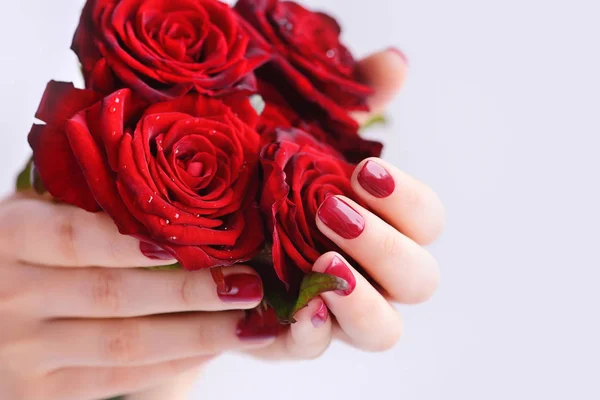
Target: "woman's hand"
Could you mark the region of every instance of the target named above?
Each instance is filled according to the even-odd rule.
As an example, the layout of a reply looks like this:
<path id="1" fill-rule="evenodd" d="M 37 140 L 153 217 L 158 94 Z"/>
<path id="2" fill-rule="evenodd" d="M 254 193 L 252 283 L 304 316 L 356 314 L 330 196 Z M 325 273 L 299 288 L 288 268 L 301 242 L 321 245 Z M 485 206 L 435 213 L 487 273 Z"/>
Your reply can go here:
<path id="1" fill-rule="evenodd" d="M 237 335 L 237 325 L 244 315 L 242 310 L 256 307 L 262 299 L 262 286 L 256 273 L 250 267 L 238 266 L 223 270 L 232 292 L 218 294 L 209 270 L 190 273 L 182 271 L 149 271 L 139 268 L 170 264 L 176 262 L 156 248 L 119 234 L 113 222 L 104 214 L 91 214 L 75 208 L 16 195 L 0 204 L 0 391 L 2 399 L 19 400 L 89 400 L 142 391 L 173 380 L 186 371 L 196 369 L 216 354 L 230 350 L 257 349 L 268 345 L 275 340 L 267 335 L 242 341 Z"/>
<path id="2" fill-rule="evenodd" d="M 360 349 L 370 351 L 383 351 L 393 346 L 402 335 L 401 317 L 391 303 L 415 304 L 427 300 L 437 288 L 440 276 L 436 260 L 422 246 L 432 243 L 439 236 L 444 224 L 444 209 L 437 195 L 427 186 L 380 159 L 368 159 L 359 164 L 352 178 L 352 187 L 371 212 L 345 197 L 336 197 L 327 199 L 318 212 L 317 225 L 321 231 L 357 262 L 376 282 L 369 282 L 340 255 L 335 253 L 324 254 L 314 265 L 313 271 L 333 274 L 350 281 L 350 289 L 345 293 L 326 293 L 310 302 L 308 306 L 296 315 L 297 322 L 270 347 L 250 352 L 256 356 L 272 359 L 308 359 L 320 356 L 335 336 Z M 407 66 L 405 57 L 398 50 L 390 49 L 363 59 L 360 65 L 364 78 L 375 90 L 375 94 L 370 100 L 371 114 L 361 113 L 355 116 L 361 123 L 386 109 L 404 82 Z"/>

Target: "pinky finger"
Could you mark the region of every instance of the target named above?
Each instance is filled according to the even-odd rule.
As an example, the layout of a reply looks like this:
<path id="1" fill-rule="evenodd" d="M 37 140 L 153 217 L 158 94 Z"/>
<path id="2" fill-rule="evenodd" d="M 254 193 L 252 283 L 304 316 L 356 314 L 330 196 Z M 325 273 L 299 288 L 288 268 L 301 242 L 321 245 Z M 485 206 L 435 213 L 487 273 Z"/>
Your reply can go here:
<path id="1" fill-rule="evenodd" d="M 284 333 L 279 335 L 274 343 L 268 347 L 256 350 L 250 352 L 251 354 L 260 358 L 274 360 L 302 360 L 313 359 L 321 355 L 328 347 L 332 339 L 331 331 L 332 327 L 332 321 L 329 315 L 328 310 L 323 300 L 319 296 L 309 302 L 308 306 L 298 312 L 294 317 L 297 322 L 291 325 Z"/>
<path id="2" fill-rule="evenodd" d="M 132 393 L 142 391 L 156 386 L 165 381 L 170 380 L 185 372 L 196 368 L 209 361 L 213 357 L 198 357 L 172 361 L 154 365 L 138 367 L 100 368 L 69 368 L 56 371 L 46 377 L 47 382 L 40 386 L 44 387 L 44 392 L 38 399 L 74 400 L 108 398 L 121 395 L 125 393 Z"/>

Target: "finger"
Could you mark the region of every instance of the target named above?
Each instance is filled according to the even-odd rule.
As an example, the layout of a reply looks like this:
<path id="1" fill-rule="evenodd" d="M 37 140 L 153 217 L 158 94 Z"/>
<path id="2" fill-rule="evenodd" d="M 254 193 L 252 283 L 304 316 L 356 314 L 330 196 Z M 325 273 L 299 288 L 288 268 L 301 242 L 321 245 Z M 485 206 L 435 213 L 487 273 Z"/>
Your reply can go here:
<path id="1" fill-rule="evenodd" d="M 154 266 L 174 264 L 176 260 L 169 255 L 154 246 L 144 243 L 143 248 L 149 257 L 142 254 L 140 241 L 132 237 L 121 235 L 112 220 L 103 213 L 91 213 L 66 205 L 60 205 L 36 199 L 16 199 L 6 202 L 0 211 L 0 253 L 13 259 L 32 264 L 73 267 L 96 266 L 115 267 Z"/>
<path id="2" fill-rule="evenodd" d="M 196 311 L 216 311 L 236 309 L 248 309 L 256 307 L 263 298 L 263 288 L 260 278 L 252 268 L 247 266 L 236 266 L 223 269 L 228 291 L 219 292 L 209 270 L 193 271 L 158 271 L 138 269 L 117 269 L 103 268 L 69 269 L 26 266 L 20 266 L 9 275 L 13 278 L 12 284 L 23 283 L 24 292 L 19 294 L 20 301 L 29 303 L 26 308 L 35 311 L 41 318 L 87 318 L 128 317 L 177 312 Z"/>
<path id="3" fill-rule="evenodd" d="M 325 304 L 322 298 L 318 297 L 310 301 L 308 306 L 298 312 L 294 317 L 296 321 L 284 333 L 279 335 L 274 343 L 267 347 L 256 350 L 251 350 L 250 353 L 260 358 L 274 360 L 302 360 L 313 359 L 321 355 L 328 347 L 331 342 L 331 332 L 332 322 Z"/>
<path id="4" fill-rule="evenodd" d="M 368 351 L 382 351 L 387 350 L 394 346 L 400 338 L 402 333 L 402 321 L 396 309 L 361 275 L 339 254 L 331 252 L 320 257 L 313 266 L 313 271 L 334 275 L 346 280 L 349 284 L 349 289 L 344 292 L 328 292 L 321 295 L 340 327 L 347 337 L 349 343 L 358 348 Z"/>
<path id="5" fill-rule="evenodd" d="M 355 170 L 352 179 L 352 187 L 358 195 L 373 211 L 414 241 L 423 245 L 432 243 L 439 235 L 444 228 L 445 212 L 442 203 L 437 195 L 432 189 L 403 172 L 392 165 L 378 158 L 370 158 L 360 163 Z"/>
<path id="6" fill-rule="evenodd" d="M 427 300 L 434 292 L 439 282 L 439 269 L 436 261 L 426 250 L 375 215 L 349 199 L 341 196 L 332 196 L 325 200 L 317 212 L 316 222 L 319 229 L 330 239 L 355 260 L 381 285 L 393 299 L 402 303 L 413 304 Z"/>
<path id="7" fill-rule="evenodd" d="M 38 363 L 40 369 L 45 372 L 68 367 L 109 367 L 150 365 L 177 359 L 218 354 L 227 351 L 263 347 L 272 343 L 275 337 L 262 337 L 258 340 L 244 340 L 237 335 L 237 326 L 245 316 L 240 310 L 231 312 L 175 314 L 138 318 L 99 320 L 58 320 L 47 323 L 40 329 L 38 340 L 41 348 L 37 349 L 42 361 Z"/>
<path id="8" fill-rule="evenodd" d="M 353 113 L 354 118 L 361 124 L 367 121 L 371 116 L 383 113 L 402 88 L 405 81 L 408 69 L 407 59 L 401 51 L 395 48 L 391 48 L 386 50 L 376 53 L 360 61 L 357 68 L 362 82 L 373 88 L 374 94 L 367 100 L 371 111 Z"/>
<path id="9" fill-rule="evenodd" d="M 57 371 L 49 375 L 40 386 L 41 395 L 34 399 L 55 400 L 75 400 L 108 398 L 126 393 L 138 392 L 155 386 L 164 381 L 172 379 L 211 360 L 212 357 L 199 357 L 172 361 L 155 365 L 136 367 L 104 367 L 70 368 Z"/>

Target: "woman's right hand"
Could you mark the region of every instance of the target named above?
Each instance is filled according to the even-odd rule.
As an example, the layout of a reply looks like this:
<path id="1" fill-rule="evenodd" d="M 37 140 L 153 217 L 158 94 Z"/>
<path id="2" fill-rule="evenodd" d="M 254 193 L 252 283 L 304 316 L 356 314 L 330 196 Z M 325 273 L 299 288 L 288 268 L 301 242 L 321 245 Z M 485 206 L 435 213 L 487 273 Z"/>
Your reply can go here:
<path id="1" fill-rule="evenodd" d="M 106 215 L 89 213 L 72 207 L 15 195 L 0 205 L 0 391 L 3 399 L 20 400 L 89 400 L 142 391 L 170 381 L 188 370 L 196 369 L 216 354 L 229 350 L 250 350 L 267 346 L 274 341 L 275 332 L 253 332 L 256 336 L 237 337 L 237 326 L 244 316 L 243 309 L 255 308 L 262 299 L 262 286 L 256 273 L 250 267 L 236 266 L 224 270 L 231 292 L 219 295 L 209 271 L 190 273 L 182 271 L 150 271 L 140 268 L 173 264 L 174 260 L 156 248 L 119 234 L 114 224 Z"/>

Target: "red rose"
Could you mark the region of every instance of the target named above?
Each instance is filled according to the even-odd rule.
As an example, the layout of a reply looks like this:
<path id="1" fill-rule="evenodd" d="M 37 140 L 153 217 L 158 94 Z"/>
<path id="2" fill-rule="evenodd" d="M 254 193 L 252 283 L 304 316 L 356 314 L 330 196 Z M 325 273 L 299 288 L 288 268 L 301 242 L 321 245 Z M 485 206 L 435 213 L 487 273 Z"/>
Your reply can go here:
<path id="1" fill-rule="evenodd" d="M 167 100 L 194 91 L 209 95 L 217 95 L 237 90 L 254 90 L 254 80 L 253 71 L 270 58 L 267 47 L 258 39 L 250 40 L 248 33 L 251 28 L 227 5 L 215 0 L 159 0 L 151 1 L 129 0 L 88 0 L 74 38 L 72 47 L 81 61 L 87 87 L 108 94 L 121 87 L 131 88 L 137 95 L 151 102 Z"/>
<path id="2" fill-rule="evenodd" d="M 274 267 L 280 280 L 289 285 L 297 284 L 299 277 L 312 270 L 312 266 L 322 253 L 340 249 L 317 229 L 315 220 L 318 208 L 326 198 L 332 195 L 344 195 L 351 198 L 356 197 L 351 187 L 350 179 L 355 166 L 344 161 L 334 149 L 317 141 L 311 136 L 297 129 L 277 131 L 276 142 L 267 145 L 262 149 L 261 156 L 264 178 L 261 201 L 261 208 L 267 220 L 267 225 L 272 237 L 272 250 Z"/>
<path id="3" fill-rule="evenodd" d="M 310 107 L 308 113 L 306 107 L 299 107 L 300 112 L 305 111 L 303 116 L 292 107 L 275 87 L 259 79 L 259 91 L 265 102 L 265 108 L 259 119 L 258 130 L 263 137 L 263 143 L 273 141 L 279 128 L 288 128 L 293 127 L 298 128 L 308 133 L 320 141 L 327 143 L 344 155 L 350 162 L 358 162 L 366 158 L 380 155 L 383 147 L 380 142 L 366 140 L 360 137 L 356 131 L 349 131 L 335 127 L 325 128 L 317 117 L 323 113 Z"/>
<path id="4" fill-rule="evenodd" d="M 174 255 L 186 269 L 191 270 L 228 265 L 251 259 L 263 244 L 262 223 L 259 211 L 254 203 L 258 185 L 258 168 L 259 136 L 254 130 L 256 115 L 246 98 L 225 99 L 228 103 L 194 94 L 168 102 L 159 103 L 148 108 L 133 99 L 130 90 L 124 89 L 103 98 L 88 90 L 77 90 L 71 84 L 50 82 L 36 116 L 47 125 L 34 125 L 28 138 L 34 153 L 34 163 L 46 188 L 55 198 L 91 211 L 105 211 L 115 222 L 123 234 L 132 235 L 160 246 Z"/>
<path id="5" fill-rule="evenodd" d="M 272 45 L 276 53 L 273 60 L 257 71 L 257 76 L 271 84 L 283 95 L 294 109 L 302 111 L 303 119 L 308 115 L 313 119 L 321 121 L 323 128 L 345 138 L 357 135 L 359 125 L 349 116 L 348 111 L 367 110 L 366 99 L 372 92 L 371 88 L 360 83 L 358 79 L 357 64 L 349 51 L 340 41 L 340 27 L 333 18 L 323 13 L 309 11 L 292 1 L 266 0 L 239 0 L 235 7 L 236 11 L 252 25 L 263 38 Z M 378 155 L 374 151 L 369 156 Z"/>

